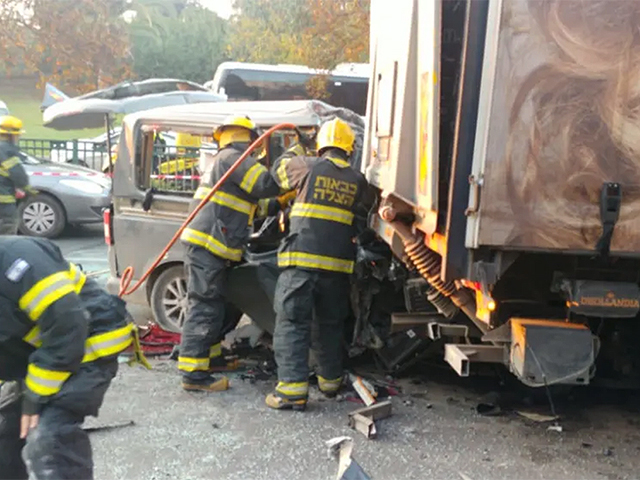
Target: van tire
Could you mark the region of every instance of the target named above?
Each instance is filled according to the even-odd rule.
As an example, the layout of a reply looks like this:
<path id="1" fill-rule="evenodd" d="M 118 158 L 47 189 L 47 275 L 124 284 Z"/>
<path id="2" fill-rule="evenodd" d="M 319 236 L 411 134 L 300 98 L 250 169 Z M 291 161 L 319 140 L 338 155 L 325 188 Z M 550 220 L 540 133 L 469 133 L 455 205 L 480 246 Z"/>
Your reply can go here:
<path id="1" fill-rule="evenodd" d="M 150 296 L 150 303 L 153 315 L 159 326 L 165 330 L 180 334 L 182 325 L 186 317 L 187 304 L 186 291 L 186 277 L 183 265 L 174 265 L 163 271 L 157 278 L 153 285 Z"/>

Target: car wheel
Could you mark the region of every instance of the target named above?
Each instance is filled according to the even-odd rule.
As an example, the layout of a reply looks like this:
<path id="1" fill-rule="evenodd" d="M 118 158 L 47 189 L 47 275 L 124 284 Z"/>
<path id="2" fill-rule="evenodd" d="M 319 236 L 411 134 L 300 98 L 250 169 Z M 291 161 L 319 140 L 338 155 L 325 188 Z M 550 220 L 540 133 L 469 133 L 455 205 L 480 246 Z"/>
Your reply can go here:
<path id="1" fill-rule="evenodd" d="M 154 283 L 151 292 L 150 302 L 152 311 L 156 321 L 163 329 L 180 334 L 184 322 L 186 318 L 187 308 L 187 286 L 185 273 L 183 265 L 177 265 L 169 268 L 160 274 Z"/>
<path id="2" fill-rule="evenodd" d="M 60 235 L 66 226 L 66 217 L 64 209 L 60 203 L 54 197 L 44 194 L 38 194 L 34 196 L 29 196 L 19 205 L 19 230 L 21 234 L 32 236 L 48 238 L 54 238 Z"/>

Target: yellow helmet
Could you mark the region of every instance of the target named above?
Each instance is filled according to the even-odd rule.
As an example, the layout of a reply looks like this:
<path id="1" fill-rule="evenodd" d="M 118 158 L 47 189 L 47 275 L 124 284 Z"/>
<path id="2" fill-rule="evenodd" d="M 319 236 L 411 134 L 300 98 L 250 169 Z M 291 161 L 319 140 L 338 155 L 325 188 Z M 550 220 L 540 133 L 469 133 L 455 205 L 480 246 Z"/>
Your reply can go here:
<path id="1" fill-rule="evenodd" d="M 19 119 L 13 116 L 6 115 L 0 117 L 0 134 L 19 135 L 24 133 L 23 126 L 23 122 Z"/>
<path id="2" fill-rule="evenodd" d="M 317 135 L 317 150 L 320 154 L 325 149 L 331 147 L 338 148 L 349 154 L 353 151 L 355 139 L 355 135 L 349 124 L 338 118 L 334 119 L 324 123 L 321 127 Z"/>
<path id="3" fill-rule="evenodd" d="M 232 115 L 225 120 L 223 124 L 216 128 L 213 133 L 213 137 L 216 142 L 220 143 L 222 133 L 226 130 L 233 128 L 240 128 L 248 130 L 252 141 L 256 139 L 259 136 L 256 130 L 256 125 L 248 116 L 236 115 Z"/>

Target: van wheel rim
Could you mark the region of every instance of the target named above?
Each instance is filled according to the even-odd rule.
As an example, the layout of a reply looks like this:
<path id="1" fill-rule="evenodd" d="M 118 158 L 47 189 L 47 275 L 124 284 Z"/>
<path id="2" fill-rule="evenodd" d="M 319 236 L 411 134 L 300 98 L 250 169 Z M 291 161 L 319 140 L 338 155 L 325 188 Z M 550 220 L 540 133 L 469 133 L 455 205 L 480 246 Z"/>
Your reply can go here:
<path id="1" fill-rule="evenodd" d="M 41 202 L 33 202 L 25 207 L 23 214 L 23 220 L 26 227 L 29 231 L 40 234 L 46 233 L 54 228 L 56 221 L 56 213 L 48 204 Z"/>
<path id="2" fill-rule="evenodd" d="M 187 307 L 187 295 L 186 280 L 183 278 L 174 278 L 168 283 L 163 296 L 162 301 L 165 316 L 169 322 L 179 329 L 181 329 L 186 317 Z"/>

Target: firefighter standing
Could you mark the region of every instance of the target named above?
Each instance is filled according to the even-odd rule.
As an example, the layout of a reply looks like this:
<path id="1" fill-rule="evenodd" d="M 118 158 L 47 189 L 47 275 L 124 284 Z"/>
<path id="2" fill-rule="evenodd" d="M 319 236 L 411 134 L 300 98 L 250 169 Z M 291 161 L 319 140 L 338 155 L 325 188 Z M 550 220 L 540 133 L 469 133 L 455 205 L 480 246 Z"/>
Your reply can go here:
<path id="1" fill-rule="evenodd" d="M 240 261 L 259 200 L 274 197 L 279 193 L 279 188 L 267 169 L 252 157 L 248 157 L 211 198 L 209 204 L 201 210 L 181 236 L 181 240 L 186 246 L 186 262 L 188 301 L 188 312 L 182 331 L 182 337 L 178 359 L 178 367 L 183 376 L 182 387 L 187 390 L 218 391 L 228 389 L 228 380 L 225 376 L 218 379 L 212 376 L 212 372 L 226 369 L 222 354 L 221 344 L 225 315 L 225 291 L 228 269 L 236 262 Z M 192 210 L 258 136 L 255 130 L 255 125 L 248 117 L 232 116 L 212 134 L 220 149 L 211 162 L 195 195 L 191 206 Z"/>
<path id="2" fill-rule="evenodd" d="M 0 121 L 0 235 L 16 235 L 18 226 L 16 192 L 18 190 L 27 190 L 29 182 L 27 174 L 19 158 L 21 154 L 17 145 L 19 137 L 23 132 L 23 123 L 14 116 L 1 116 Z"/>
<path id="3" fill-rule="evenodd" d="M 319 157 L 304 156 L 304 146 L 295 145 L 273 164 L 272 173 L 283 190 L 295 189 L 298 193 L 290 215 L 290 234 L 284 241 L 278 254 L 278 265 L 284 268 L 277 281 L 275 297 L 276 322 L 273 343 L 278 371 L 278 383 L 274 392 L 267 396 L 266 403 L 270 408 L 304 410 L 308 396 L 309 350 L 311 345 L 317 357 L 317 376 L 320 390 L 329 397 L 336 394 L 342 382 L 342 339 L 343 323 L 349 312 L 350 275 L 354 269 L 356 226 L 356 212 L 368 186 L 363 176 L 351 168 L 348 159 L 353 150 L 355 136 L 350 126 L 339 118 L 322 124 L 317 137 L 317 150 Z"/>
<path id="4" fill-rule="evenodd" d="M 132 344 L 133 325 L 129 322 L 124 302 L 117 297 L 108 294 L 78 268 L 64 259 L 58 247 L 48 240 L 28 237 L 0 236 L 0 308 L 3 313 L 0 322 L 0 377 L 3 381 L 0 391 L 0 479 L 21 479 L 32 478 L 57 480 L 94 478 L 91 447 L 87 433 L 81 427 L 86 415 L 96 416 L 109 386 L 118 369 L 117 355 Z"/>

